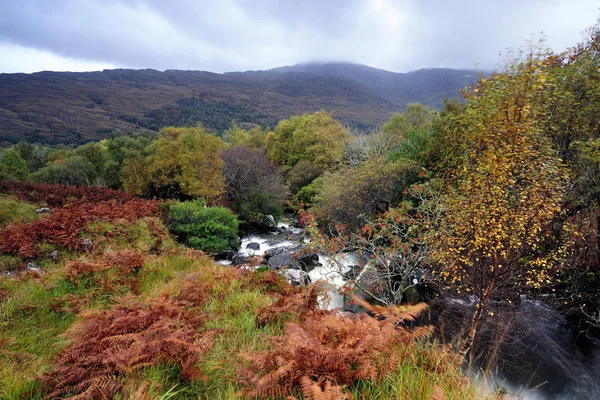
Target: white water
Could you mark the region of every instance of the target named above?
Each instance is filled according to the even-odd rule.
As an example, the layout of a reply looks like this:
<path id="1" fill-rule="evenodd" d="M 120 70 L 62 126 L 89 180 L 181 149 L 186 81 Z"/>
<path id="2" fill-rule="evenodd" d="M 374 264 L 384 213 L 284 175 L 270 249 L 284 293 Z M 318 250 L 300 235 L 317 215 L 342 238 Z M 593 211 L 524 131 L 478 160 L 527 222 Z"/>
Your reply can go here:
<path id="1" fill-rule="evenodd" d="M 322 280 L 328 288 L 327 296 L 330 300 L 321 299 L 321 303 L 322 307 L 330 310 L 338 308 L 343 309 L 344 303 L 344 296 L 339 292 L 347 282 L 342 274 L 349 271 L 352 265 L 356 265 L 357 261 L 357 254 L 341 254 L 336 256 L 337 262 L 326 256 L 319 255 L 319 263 L 323 266 L 314 268 L 309 274 L 312 284 Z"/>
<path id="2" fill-rule="evenodd" d="M 278 228 L 283 228 L 288 230 L 294 234 L 298 234 L 302 233 L 302 229 L 300 228 L 293 227 L 289 224 L 291 223 L 283 222 L 279 222 L 277 225 Z"/>
<path id="3" fill-rule="evenodd" d="M 323 255 L 319 255 L 319 262 L 322 266 L 314 268 L 309 274 L 312 284 L 320 281 L 324 283 L 328 289 L 327 295 L 320 299 L 321 308 L 330 310 L 337 308 L 343 309 L 344 303 L 344 296 L 339 292 L 347 281 L 342 274 L 349 271 L 352 265 L 356 265 L 358 258 L 356 254 L 341 254 L 335 257 L 336 261 Z M 275 248 L 305 244 L 309 241 L 305 238 L 303 243 L 298 241 L 288 240 L 276 242 L 275 233 L 271 235 L 252 235 L 243 238 L 239 252 L 249 257 L 256 256 L 263 256 L 266 251 Z M 288 230 L 294 234 L 302 234 L 302 229 L 293 227 L 287 222 L 280 222 L 277 226 Z M 259 250 L 248 249 L 247 245 L 254 242 L 260 245 Z M 217 261 L 218 264 L 226 266 L 233 263 L 228 260 Z"/>
<path id="4" fill-rule="evenodd" d="M 260 256 L 264 255 L 266 251 L 271 249 L 280 247 L 296 245 L 300 244 L 299 242 L 286 240 L 269 245 L 267 242 L 275 240 L 273 238 L 253 235 L 248 237 L 243 238 L 240 250 L 240 252 L 248 256 Z M 254 242 L 260 244 L 260 250 L 254 250 L 246 248 L 248 244 Z"/>

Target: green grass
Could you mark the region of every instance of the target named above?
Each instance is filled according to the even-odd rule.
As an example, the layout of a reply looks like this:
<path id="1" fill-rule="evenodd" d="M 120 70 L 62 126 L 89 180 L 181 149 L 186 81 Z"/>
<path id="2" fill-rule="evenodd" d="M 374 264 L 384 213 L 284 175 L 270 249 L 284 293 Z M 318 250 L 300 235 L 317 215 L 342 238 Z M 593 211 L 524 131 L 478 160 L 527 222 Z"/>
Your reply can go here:
<path id="1" fill-rule="evenodd" d="M 69 260 L 92 260 L 103 253 L 132 248 L 146 255 L 147 261 L 141 269 L 125 278 L 136 281 L 135 294 L 140 300 L 150 303 L 161 296 L 177 296 L 185 280 L 192 276 L 206 287 L 202 312 L 209 316 L 203 328 L 214 333 L 212 346 L 202 357 L 198 364 L 207 379 L 190 382 L 181 380 L 178 366 L 163 363 L 147 367 L 128 377 L 122 392 L 116 399 L 126 399 L 140 387 L 145 388 L 151 399 L 234 399 L 242 387 L 239 381 L 239 371 L 246 365 L 240 355 L 266 350 L 270 344 L 266 337 L 285 334 L 285 321 L 295 317 L 290 314 L 259 329 L 255 320 L 257 310 L 276 301 L 266 286 L 260 286 L 262 272 L 256 272 L 251 283 L 232 269 L 217 266 L 212 259 L 191 253 L 170 239 L 162 241 L 153 233 L 148 220 L 141 220 L 129 226 L 97 222 L 90 226 L 92 240 L 107 237 L 98 242 L 93 254 L 72 253 L 59 248 L 59 257 L 54 260 L 46 256 L 36 261 L 46 272 L 40 277 L 0 276 L 0 399 L 42 399 L 36 376 L 52 370 L 54 358 L 69 342 L 62 334 L 84 317 L 72 311 L 70 300 L 81 301 L 81 311 L 92 309 L 105 309 L 119 302 L 121 297 L 132 292 L 115 267 L 74 280 L 68 279 L 67 271 Z M 428 399 L 434 386 L 441 386 L 449 400 L 479 398 L 475 383 L 469 382 L 457 367 L 449 366 L 434 372 L 421 366 L 425 363 L 445 365 L 436 359 L 442 354 L 437 347 L 424 345 L 412 357 L 407 359 L 396 372 L 387 374 L 379 383 L 359 382 L 346 390 L 358 399 Z M 0 255 L 0 268 L 9 269 L 25 261 L 12 256 Z M 42 243 L 43 254 L 49 253 L 52 247 Z M 279 283 L 270 283 L 271 290 L 280 290 Z M 99 283 L 118 282 L 108 288 Z"/>
<path id="2" fill-rule="evenodd" d="M 0 288 L 8 292 L 9 297 L 0 303 L 0 366 L 0 398 L 7 399 L 17 399 L 20 394 L 28 393 L 36 386 L 32 383 L 37 375 L 50 369 L 50 358 L 65 344 L 60 335 L 75 321 L 73 315 L 54 312 L 51 307 L 54 296 L 64 293 L 60 288 L 49 290 L 39 280 L 31 279 L 24 281 L 19 281 L 5 277 L 0 283 Z"/>
<path id="3" fill-rule="evenodd" d="M 214 345 L 202 358 L 199 366 L 208 379 L 204 381 L 190 382 L 180 381 L 177 367 L 170 365 L 158 365 L 140 371 L 136 379 L 127 382 L 125 390 L 135 391 L 140 384 L 145 383 L 152 398 L 203 399 L 234 399 L 237 392 L 242 388 L 238 382 L 238 371 L 244 364 L 239 355 L 264 350 L 268 344 L 263 337 L 284 334 L 283 323 L 258 328 L 255 321 L 256 310 L 272 303 L 274 298 L 260 290 L 246 287 L 241 279 L 219 281 L 215 279 L 216 266 L 207 258 L 191 258 L 179 254 L 159 256 L 150 260 L 140 274 L 140 297 L 152 298 L 165 293 L 177 294 L 182 281 L 192 273 L 208 285 L 215 284 L 203 309 L 212 316 L 203 329 L 215 330 Z M 43 284 L 41 280 L 32 279 L 21 281 L 5 278 L 0 282 L 1 287 L 10 294 L 0 305 L 0 341 L 5 343 L 0 352 L 0 399 L 17 399 L 23 395 L 34 399 L 38 390 L 34 382 L 36 375 L 50 370 L 52 357 L 67 343 L 61 336 L 78 318 L 75 314 L 56 312 L 51 309 L 52 300 L 71 292 L 76 296 L 84 296 L 91 288 L 84 284 L 76 285 L 63 279 L 63 266 L 57 266 Z M 428 399 L 434 384 L 442 387 L 449 399 L 464 399 L 475 398 L 475 386 L 467 382 L 458 369 L 451 369 L 442 374 L 427 372 L 414 362 L 406 361 L 397 373 L 387 375 L 381 383 L 360 382 L 348 390 L 358 399 Z M 115 294 L 108 293 L 89 304 L 88 308 L 102 308 L 116 302 Z"/>
<path id="4" fill-rule="evenodd" d="M 34 221 L 41 218 L 41 214 L 37 214 L 35 211 L 38 207 L 32 204 L 21 201 L 9 196 L 0 194 L 0 230 L 10 223 L 21 222 L 26 223 Z"/>

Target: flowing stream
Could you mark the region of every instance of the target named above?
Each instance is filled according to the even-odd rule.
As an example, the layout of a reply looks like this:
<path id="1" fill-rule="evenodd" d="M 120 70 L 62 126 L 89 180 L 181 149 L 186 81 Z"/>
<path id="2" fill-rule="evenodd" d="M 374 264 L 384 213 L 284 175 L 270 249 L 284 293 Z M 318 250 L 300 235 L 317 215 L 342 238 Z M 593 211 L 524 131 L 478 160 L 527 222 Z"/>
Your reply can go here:
<path id="1" fill-rule="evenodd" d="M 590 337 L 583 332 L 579 332 L 560 314 L 541 303 L 523 299 L 512 329 L 500 349 L 503 361 L 495 373 L 495 384 L 505 388 L 511 393 L 516 393 L 525 400 L 600 400 L 600 338 Z M 339 291 L 347 281 L 340 272 L 348 272 L 352 265 L 358 265 L 357 255 L 344 254 L 335 257 L 337 262 L 323 255 L 319 255 L 319 265 L 308 273 L 313 284 L 320 280 L 329 287 L 328 294 L 329 300 L 322 299 L 322 307 L 329 309 L 344 309 L 344 297 Z M 279 223 L 278 227 L 286 230 L 291 238 L 283 238 L 277 234 L 269 234 L 251 235 L 242 239 L 240 252 L 247 256 L 262 256 L 270 249 L 287 246 L 304 245 L 307 240 L 302 238 L 302 229 L 292 227 L 291 223 Z M 452 303 L 464 313 L 470 312 L 471 302 L 455 299 Z M 261 246 L 257 251 L 246 247 L 251 243 L 257 243 Z M 229 265 L 232 261 L 224 261 L 219 264 Z"/>

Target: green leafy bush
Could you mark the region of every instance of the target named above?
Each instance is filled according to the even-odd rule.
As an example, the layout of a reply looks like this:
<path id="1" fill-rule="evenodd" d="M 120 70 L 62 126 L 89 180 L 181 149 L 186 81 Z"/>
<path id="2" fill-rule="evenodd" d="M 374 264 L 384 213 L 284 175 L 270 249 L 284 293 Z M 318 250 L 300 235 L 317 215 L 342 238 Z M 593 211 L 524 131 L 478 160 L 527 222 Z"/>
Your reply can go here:
<path id="1" fill-rule="evenodd" d="M 297 203 L 301 203 L 306 207 L 312 206 L 319 194 L 319 193 L 323 188 L 323 177 L 318 177 L 309 184 L 305 186 L 296 194 L 295 199 Z"/>
<path id="2" fill-rule="evenodd" d="M 168 215 L 168 222 L 169 228 L 178 238 L 181 241 L 190 247 L 212 253 L 224 253 L 232 248 L 237 249 L 238 230 L 239 222 L 235 215 L 229 209 L 222 207 L 206 207 L 203 200 L 193 200 L 195 201 L 177 202 L 172 202 L 165 205 Z"/>
<path id="3" fill-rule="evenodd" d="M 302 189 L 297 197 L 312 201 L 312 211 L 320 223 L 343 224 L 353 228 L 360 228 L 370 219 L 374 218 L 377 214 L 385 212 L 387 208 L 397 206 L 404 198 L 403 190 L 420 180 L 418 166 L 410 160 L 402 160 L 398 162 L 388 163 L 381 158 L 375 158 L 356 167 L 341 169 L 332 173 L 328 173 L 322 177 L 322 182 L 317 195 L 311 195 L 310 191 L 312 184 Z"/>
<path id="4" fill-rule="evenodd" d="M 78 186 L 91 186 L 97 183 L 97 175 L 93 164 L 83 157 L 79 156 L 72 156 L 65 159 L 59 159 L 51 163 L 46 167 L 42 168 L 30 176 L 34 182 L 54 184 L 62 184 Z"/>

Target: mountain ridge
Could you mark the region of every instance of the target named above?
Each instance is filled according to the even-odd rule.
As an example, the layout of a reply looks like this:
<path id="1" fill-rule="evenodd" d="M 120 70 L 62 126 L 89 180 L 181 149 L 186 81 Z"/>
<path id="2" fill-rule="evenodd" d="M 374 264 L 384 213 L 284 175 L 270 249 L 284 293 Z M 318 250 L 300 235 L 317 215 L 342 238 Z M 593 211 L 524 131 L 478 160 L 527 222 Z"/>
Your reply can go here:
<path id="1" fill-rule="evenodd" d="M 401 111 L 408 103 L 419 102 L 438 109 L 446 97 L 457 97 L 459 89 L 476 82 L 477 72 L 472 70 L 424 69 L 403 73 L 392 72 L 359 64 L 341 63 L 305 63 L 260 71 L 216 73 L 205 71 L 115 69 L 92 72 L 62 72 L 44 71 L 31 74 L 0 74 L 0 143 L 6 145 L 21 140 L 33 142 L 75 144 L 133 132 L 142 129 L 157 130 L 166 125 L 194 125 L 201 122 L 209 131 L 223 132 L 234 121 L 240 124 L 256 124 L 272 127 L 282 118 L 323 109 L 333 113 L 341 122 L 363 129 L 371 129 L 388 120 L 393 113 Z"/>

